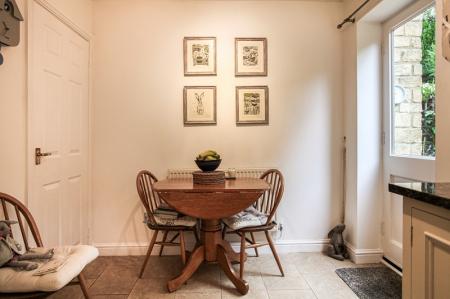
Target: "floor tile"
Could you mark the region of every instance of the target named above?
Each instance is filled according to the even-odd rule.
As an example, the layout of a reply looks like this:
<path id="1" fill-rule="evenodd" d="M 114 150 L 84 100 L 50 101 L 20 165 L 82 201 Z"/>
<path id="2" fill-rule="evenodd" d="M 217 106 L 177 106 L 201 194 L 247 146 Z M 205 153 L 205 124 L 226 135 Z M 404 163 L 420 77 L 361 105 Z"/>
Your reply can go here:
<path id="1" fill-rule="evenodd" d="M 109 260 L 111 260 L 111 257 L 99 257 L 86 266 L 82 273 L 84 274 L 87 279 L 97 279 L 104 271 L 107 267 L 109 263 Z"/>
<path id="2" fill-rule="evenodd" d="M 152 256 L 149 260 L 142 278 L 148 279 L 146 278 L 173 278 L 179 275 L 182 271 L 183 265 L 179 256 L 161 256 L 163 257 L 156 256 Z M 139 266 L 139 270 L 142 265 L 143 260 Z"/>
<path id="3" fill-rule="evenodd" d="M 249 284 L 251 289 L 254 290 L 266 290 L 266 288 L 263 280 L 261 276 L 246 276 L 245 274 L 244 278 Z M 222 289 L 235 289 L 234 285 L 228 278 L 224 273 L 221 273 L 221 281 Z"/>
<path id="4" fill-rule="evenodd" d="M 245 264 L 244 279 L 248 282 L 250 287 L 247 295 L 243 296 L 238 292 L 217 264 L 203 264 L 188 282 L 172 293 L 168 292 L 166 287 L 168 280 L 177 276 L 183 268 L 179 256 L 151 256 L 142 280 L 137 278 L 144 259 L 143 256 L 109 257 L 100 257 L 86 267 L 84 271 L 93 299 L 100 299 L 149 298 L 154 299 L 163 298 L 176 299 L 204 298 L 213 299 L 218 298 L 275 299 L 288 299 L 343 298 L 347 299 L 358 298 L 351 290 L 334 272 L 336 268 L 355 267 L 363 267 L 367 265 L 356 265 L 349 261 L 338 261 L 320 253 L 292 253 L 279 255 L 286 277 L 281 277 L 275 260 L 271 254 L 260 255 L 260 257 L 249 257 Z M 72 285 L 46 297 L 51 299 L 68 298 L 81 299 L 83 296 L 79 285 Z M 239 264 L 232 266 L 239 274 Z"/>
<path id="5" fill-rule="evenodd" d="M 330 272 L 314 274 L 305 274 L 304 276 L 306 280 L 317 297 L 320 299 L 356 299 L 358 298 L 348 286 L 337 275 L 334 271 L 330 271 Z"/>
<path id="6" fill-rule="evenodd" d="M 312 290 L 269 290 L 269 298 L 272 299 L 316 299 L 316 297 L 313 292 Z"/>
<path id="7" fill-rule="evenodd" d="M 84 298 L 82 291 L 79 285 L 69 285 L 54 293 L 49 295 L 45 298 L 52 299 L 64 299 L 68 298 L 75 299 L 80 299 Z"/>
<path id="8" fill-rule="evenodd" d="M 108 260 L 108 265 L 106 269 L 111 270 L 111 269 L 116 270 L 116 269 L 123 270 L 129 270 L 137 272 L 140 270 L 142 265 L 144 261 L 144 257 L 140 256 L 114 256 L 116 257 L 111 257 L 109 261 Z"/>
<path id="9" fill-rule="evenodd" d="M 199 292 L 185 293 L 181 293 L 175 292 L 175 299 L 221 299 L 222 297 L 221 292 L 219 289 L 218 291 L 210 292 Z"/>
<path id="10" fill-rule="evenodd" d="M 251 257 L 253 258 L 248 258 L 244 265 L 244 272 L 246 276 L 252 276 L 257 275 L 255 276 L 260 276 L 261 264 L 261 260 L 256 257 Z M 240 264 L 233 264 L 233 267 L 238 274 L 240 270 Z"/>
<path id="11" fill-rule="evenodd" d="M 152 278 L 150 279 L 139 279 L 134 286 L 128 298 L 133 299 L 174 299 L 176 294 L 174 293 L 169 293 L 166 286 L 167 284 L 167 279 L 161 278 Z"/>
<path id="12" fill-rule="evenodd" d="M 91 298 L 95 299 L 127 299 L 128 297 L 128 295 L 96 295 Z"/>
<path id="13" fill-rule="evenodd" d="M 116 295 L 114 294 L 126 295 L 130 293 L 134 286 L 138 278 L 138 274 L 137 271 L 124 268 L 120 268 L 116 266 L 115 268 L 108 267 L 93 284 L 90 289 L 90 292 L 94 295 Z"/>
<path id="14" fill-rule="evenodd" d="M 227 288 L 222 290 L 222 298 L 225 299 L 237 298 L 254 299 L 269 299 L 268 294 L 266 290 L 264 289 L 253 289 L 251 285 L 250 286 L 249 292 L 245 295 L 241 295 L 236 289 L 229 289 Z"/>
<path id="15" fill-rule="evenodd" d="M 221 289 L 220 270 L 219 266 L 216 264 L 204 264 L 200 266 L 200 267 L 187 282 L 186 284 L 180 287 L 177 291 L 177 293 L 196 292 L 210 293 Z"/>
<path id="16" fill-rule="evenodd" d="M 265 285 L 267 290 L 305 290 L 310 289 L 308 284 L 301 274 L 294 275 L 293 273 L 288 276 L 283 277 L 279 276 L 262 276 Z"/>
<path id="17" fill-rule="evenodd" d="M 291 257 L 292 261 L 295 265 L 298 271 L 303 274 L 309 274 L 327 272 L 334 271 L 335 267 L 330 258 L 321 253 L 305 253 L 303 254 L 298 254 Z"/>

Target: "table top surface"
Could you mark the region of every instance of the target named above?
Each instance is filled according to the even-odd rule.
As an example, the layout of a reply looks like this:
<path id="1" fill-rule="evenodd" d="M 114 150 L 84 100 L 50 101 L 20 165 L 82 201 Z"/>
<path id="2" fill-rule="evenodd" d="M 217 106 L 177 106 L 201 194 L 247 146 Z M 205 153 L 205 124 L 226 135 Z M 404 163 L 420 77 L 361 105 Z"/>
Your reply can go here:
<path id="1" fill-rule="evenodd" d="M 157 182 L 152 186 L 156 192 L 246 192 L 257 191 L 259 192 L 270 189 L 270 186 L 265 180 L 257 178 L 239 178 L 231 180 L 226 179 L 225 183 L 221 184 L 208 185 L 194 184 L 192 179 L 165 179 Z"/>

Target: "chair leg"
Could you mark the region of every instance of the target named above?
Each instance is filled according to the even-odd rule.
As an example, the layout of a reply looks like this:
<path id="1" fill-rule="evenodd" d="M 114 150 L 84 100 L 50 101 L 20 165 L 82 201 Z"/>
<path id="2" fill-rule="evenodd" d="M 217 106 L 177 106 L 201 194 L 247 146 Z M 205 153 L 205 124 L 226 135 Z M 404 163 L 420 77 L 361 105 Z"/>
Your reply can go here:
<path id="1" fill-rule="evenodd" d="M 253 244 L 256 244 L 256 240 L 255 239 L 254 234 L 255 233 L 251 232 L 250 231 L 251 237 Z M 255 251 L 256 257 L 259 257 L 258 248 L 255 247 L 254 249 Z"/>
<path id="2" fill-rule="evenodd" d="M 186 263 L 186 257 L 185 244 L 184 233 L 181 229 L 180 234 L 180 249 L 181 257 L 183 265 Z"/>
<path id="3" fill-rule="evenodd" d="M 85 299 L 89 299 L 91 298 L 89 294 L 87 284 L 84 276 L 81 272 L 78 276 L 79 283 L 83 293 Z"/>
<path id="4" fill-rule="evenodd" d="M 265 231 L 265 234 L 270 247 L 276 261 L 282 276 L 284 277 L 284 273 L 280 260 L 276 251 L 276 249 L 274 245 L 270 235 L 268 231 Z"/>
<path id="5" fill-rule="evenodd" d="M 222 239 L 225 239 L 226 234 L 227 230 L 227 226 L 225 224 L 222 230 Z"/>
<path id="6" fill-rule="evenodd" d="M 166 242 L 167 236 L 168 235 L 168 231 L 166 230 L 163 235 L 162 242 Z M 164 245 L 161 245 L 159 253 L 159 256 L 162 256 Z"/>
<path id="7" fill-rule="evenodd" d="M 244 267 L 244 261 L 246 248 L 245 247 L 245 241 L 246 243 L 245 237 L 245 233 L 242 233 L 241 236 L 240 256 L 240 278 L 243 279 Z"/>
<path id="8" fill-rule="evenodd" d="M 193 230 L 194 236 L 197 244 L 201 242 L 200 241 L 197 230 L 197 227 L 194 227 Z"/>
<path id="9" fill-rule="evenodd" d="M 157 230 L 155 230 L 152 237 L 147 253 L 139 275 L 139 278 L 142 278 L 144 272 L 149 259 L 151 255 L 152 250 L 156 241 L 157 236 L 159 231 Z"/>

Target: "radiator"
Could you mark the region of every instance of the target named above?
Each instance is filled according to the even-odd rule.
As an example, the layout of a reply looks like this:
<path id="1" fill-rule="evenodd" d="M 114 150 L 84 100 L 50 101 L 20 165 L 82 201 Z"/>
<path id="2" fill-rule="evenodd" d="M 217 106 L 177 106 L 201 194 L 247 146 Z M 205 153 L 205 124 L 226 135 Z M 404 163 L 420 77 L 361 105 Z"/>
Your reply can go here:
<path id="1" fill-rule="evenodd" d="M 265 171 L 269 169 L 270 168 L 236 168 L 236 177 L 240 178 L 244 177 L 259 178 Z M 197 171 L 199 170 L 197 169 L 169 169 L 168 172 L 167 178 L 170 179 L 175 179 L 192 178 L 192 172 Z M 218 169 L 220 170 L 227 171 L 226 169 Z"/>

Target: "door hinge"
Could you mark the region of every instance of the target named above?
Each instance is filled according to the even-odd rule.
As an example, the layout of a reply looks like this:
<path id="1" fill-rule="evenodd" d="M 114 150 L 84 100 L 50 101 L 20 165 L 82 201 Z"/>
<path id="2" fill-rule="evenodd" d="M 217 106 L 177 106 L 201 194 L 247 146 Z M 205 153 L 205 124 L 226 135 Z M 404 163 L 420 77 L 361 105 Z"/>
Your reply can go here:
<path id="1" fill-rule="evenodd" d="M 386 134 L 383 130 L 382 135 L 382 139 L 381 137 L 382 140 L 381 141 L 383 147 L 386 143 Z"/>
<path id="2" fill-rule="evenodd" d="M 411 237 L 410 235 L 411 241 L 410 239 L 411 243 L 411 248 L 413 245 L 413 226 L 411 226 L 410 231 Z"/>
<path id="3" fill-rule="evenodd" d="M 380 229 L 381 235 L 384 236 L 385 234 L 385 223 L 383 222 L 381 222 Z"/>

